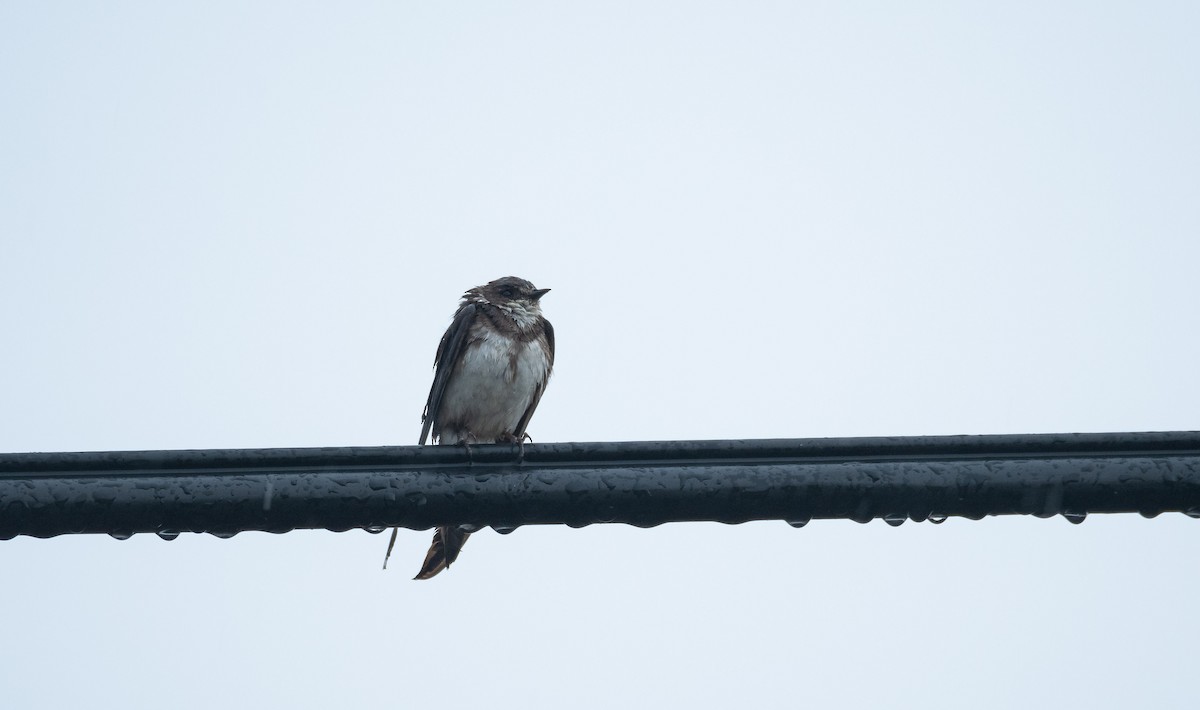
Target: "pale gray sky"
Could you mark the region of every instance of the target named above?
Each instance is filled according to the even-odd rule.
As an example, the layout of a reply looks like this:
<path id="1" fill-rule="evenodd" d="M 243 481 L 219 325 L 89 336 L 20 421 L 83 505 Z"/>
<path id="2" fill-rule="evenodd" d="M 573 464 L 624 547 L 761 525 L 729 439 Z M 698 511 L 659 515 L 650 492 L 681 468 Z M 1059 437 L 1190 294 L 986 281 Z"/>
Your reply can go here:
<path id="1" fill-rule="evenodd" d="M 459 3 L 3 3 L 0 15 L 0 451 L 415 444 L 436 344 L 465 288 L 512 273 L 554 290 L 543 302 L 558 334 L 557 370 L 529 432 L 539 441 L 1171 430 L 1200 428 L 1196 272 L 1200 243 L 1200 5 L 1193 3 Z M 379 571 L 386 538 L 358 532 L 129 539 L 79 536 L 0 543 L 0 608 L 8 609 L 0 651 L 0 686 L 11 708 L 526 707 L 754 706 L 1189 707 L 1195 703 L 1194 653 L 1200 526 L 1180 514 L 1155 518 L 952 520 L 941 526 L 818 522 L 796 531 L 783 523 L 541 528 L 475 536 L 451 571 L 428 583 L 412 582 L 430 534 L 403 532 L 390 571 Z"/>

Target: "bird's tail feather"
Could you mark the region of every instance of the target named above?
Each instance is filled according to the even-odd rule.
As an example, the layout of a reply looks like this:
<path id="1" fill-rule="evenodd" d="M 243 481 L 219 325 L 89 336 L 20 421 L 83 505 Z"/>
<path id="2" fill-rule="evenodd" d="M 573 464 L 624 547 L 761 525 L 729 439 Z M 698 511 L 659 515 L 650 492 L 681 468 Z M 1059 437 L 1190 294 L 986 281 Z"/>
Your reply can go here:
<path id="1" fill-rule="evenodd" d="M 433 540 L 423 564 L 415 579 L 420 580 L 429 579 L 451 565 L 456 559 L 470 534 L 469 530 L 458 527 L 444 526 L 437 528 Z"/>
<path id="2" fill-rule="evenodd" d="M 392 553 L 398 534 L 398 527 L 394 527 L 392 531 L 385 556 L 385 559 L 383 565 L 383 569 L 386 570 L 388 561 Z"/>

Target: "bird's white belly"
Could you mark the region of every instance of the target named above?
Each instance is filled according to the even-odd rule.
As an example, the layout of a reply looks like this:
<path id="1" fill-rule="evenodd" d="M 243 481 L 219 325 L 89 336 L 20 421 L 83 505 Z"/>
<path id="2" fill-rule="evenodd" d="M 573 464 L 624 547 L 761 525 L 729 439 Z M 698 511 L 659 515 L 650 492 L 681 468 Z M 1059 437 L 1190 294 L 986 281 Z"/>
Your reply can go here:
<path id="1" fill-rule="evenodd" d="M 480 339 L 468 346 L 447 386 L 439 418 L 443 426 L 440 443 L 455 443 L 463 439 L 473 442 L 490 442 L 501 436 L 512 434 L 536 393 L 548 376 L 549 356 L 538 340 L 522 343 L 490 330 L 480 330 Z"/>

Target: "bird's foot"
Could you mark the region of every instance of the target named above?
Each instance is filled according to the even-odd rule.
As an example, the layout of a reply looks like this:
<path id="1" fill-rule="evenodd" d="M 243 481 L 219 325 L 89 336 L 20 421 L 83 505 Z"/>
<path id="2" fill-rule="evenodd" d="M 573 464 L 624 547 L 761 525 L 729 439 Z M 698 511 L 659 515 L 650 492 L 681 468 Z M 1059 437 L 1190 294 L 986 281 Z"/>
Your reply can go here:
<path id="1" fill-rule="evenodd" d="M 523 463 L 525 454 L 524 443 L 526 439 L 533 441 L 526 432 L 519 437 L 512 433 L 507 433 L 497 438 L 496 442 L 501 443 L 516 444 L 518 447 L 518 452 L 517 463 Z"/>
<path id="2" fill-rule="evenodd" d="M 466 452 L 467 458 L 467 465 L 471 465 L 475 462 L 470 457 L 470 445 L 475 444 L 475 435 L 469 432 L 462 432 L 462 439 L 458 439 L 458 446 L 462 446 L 463 452 Z"/>

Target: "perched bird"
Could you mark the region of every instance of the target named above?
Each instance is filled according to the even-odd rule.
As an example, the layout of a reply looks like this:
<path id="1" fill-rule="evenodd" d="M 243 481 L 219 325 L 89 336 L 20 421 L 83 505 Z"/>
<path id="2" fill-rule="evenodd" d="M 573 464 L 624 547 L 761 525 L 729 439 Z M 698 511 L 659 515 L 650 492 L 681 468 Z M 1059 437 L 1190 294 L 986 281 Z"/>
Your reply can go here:
<path id="1" fill-rule="evenodd" d="M 435 376 L 423 414 L 423 423 L 419 444 L 424 445 L 430 432 L 438 444 L 522 443 L 527 426 L 543 394 L 553 366 L 555 346 L 554 329 L 541 313 L 540 300 L 550 289 L 538 289 L 524 279 L 509 276 L 465 292 L 455 316 L 440 342 L 435 359 Z M 473 528 L 469 526 L 439 526 L 423 564 L 415 579 L 429 579 L 454 562 Z"/>

